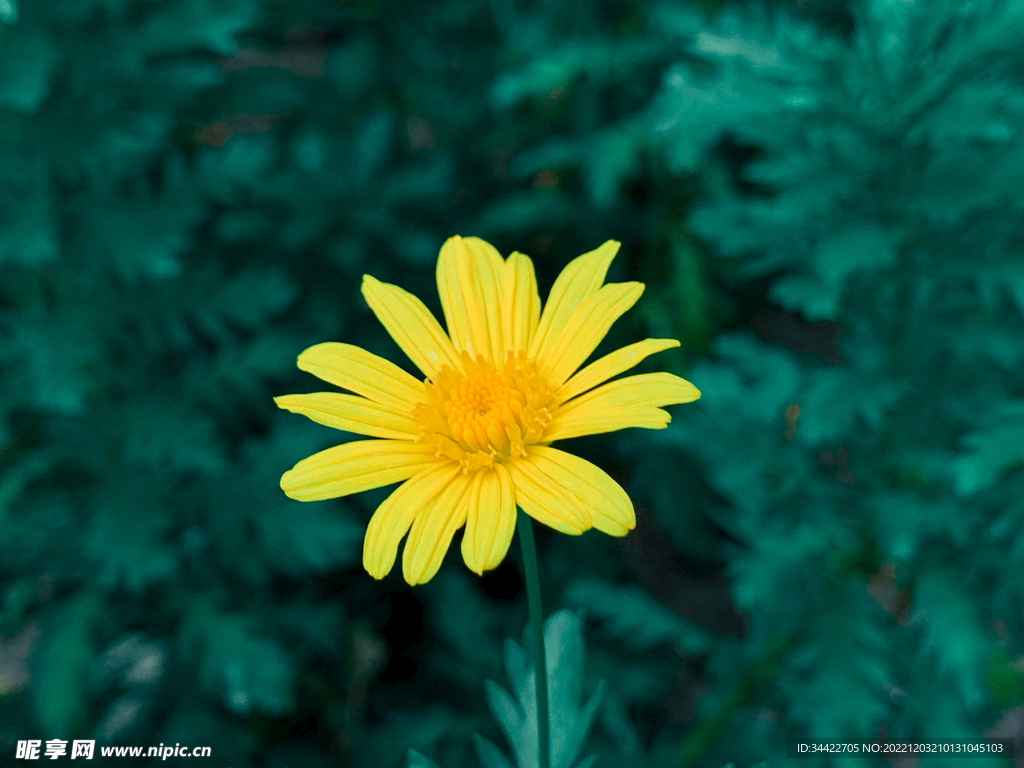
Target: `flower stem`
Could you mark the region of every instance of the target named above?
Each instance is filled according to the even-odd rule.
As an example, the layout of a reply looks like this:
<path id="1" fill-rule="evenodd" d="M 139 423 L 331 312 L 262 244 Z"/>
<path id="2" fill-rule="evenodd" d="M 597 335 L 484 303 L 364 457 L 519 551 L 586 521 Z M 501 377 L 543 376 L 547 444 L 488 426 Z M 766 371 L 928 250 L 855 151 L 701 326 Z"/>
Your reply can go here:
<path id="1" fill-rule="evenodd" d="M 543 621 L 536 550 L 531 518 L 519 509 L 517 523 L 523 558 L 532 638 L 532 653 L 534 662 L 538 723 L 538 736 L 539 768 L 550 768 L 550 742 L 546 659 L 543 632 Z"/>

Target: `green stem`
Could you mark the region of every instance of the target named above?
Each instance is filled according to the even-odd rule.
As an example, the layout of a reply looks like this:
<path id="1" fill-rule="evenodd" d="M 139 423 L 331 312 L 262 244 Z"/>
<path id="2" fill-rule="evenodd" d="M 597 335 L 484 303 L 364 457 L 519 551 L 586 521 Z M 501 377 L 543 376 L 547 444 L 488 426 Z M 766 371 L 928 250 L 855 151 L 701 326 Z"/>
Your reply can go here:
<path id="1" fill-rule="evenodd" d="M 531 518 L 519 509 L 517 523 L 523 558 L 532 638 L 532 652 L 534 664 L 538 721 L 538 736 L 539 768 L 550 768 L 550 746 L 547 675 L 543 633 L 543 615 L 541 602 L 538 567 Z"/>

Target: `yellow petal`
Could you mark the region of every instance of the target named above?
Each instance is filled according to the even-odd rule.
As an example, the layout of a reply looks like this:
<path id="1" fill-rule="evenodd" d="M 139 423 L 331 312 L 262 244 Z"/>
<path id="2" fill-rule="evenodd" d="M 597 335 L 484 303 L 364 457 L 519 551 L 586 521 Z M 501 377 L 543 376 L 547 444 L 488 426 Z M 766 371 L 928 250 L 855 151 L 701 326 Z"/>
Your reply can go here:
<path id="1" fill-rule="evenodd" d="M 464 560 L 468 568 L 478 574 L 498 566 L 507 554 L 516 526 L 516 501 L 512 480 L 504 466 L 497 464 L 492 469 L 476 471 L 470 493 L 466 529 L 463 536 L 461 549 Z"/>
<path id="2" fill-rule="evenodd" d="M 595 361 L 572 376 L 558 391 L 558 402 L 562 403 L 582 393 L 635 366 L 648 356 L 667 349 L 680 346 L 678 340 L 668 339 L 647 339 L 619 349 Z"/>
<path id="3" fill-rule="evenodd" d="M 630 376 L 607 383 L 561 406 L 559 413 L 568 413 L 591 404 L 625 406 L 653 406 L 657 407 L 691 402 L 700 398 L 700 392 L 692 383 L 676 375 L 664 371 Z"/>
<path id="4" fill-rule="evenodd" d="M 544 441 L 549 442 L 571 438 L 616 431 L 629 428 L 663 429 L 670 423 L 671 417 L 667 411 L 653 407 L 629 407 L 609 406 L 593 412 L 581 410 L 575 413 L 556 417 L 545 430 Z"/>
<path id="5" fill-rule="evenodd" d="M 406 441 L 380 440 L 359 440 L 332 447 L 302 460 L 282 475 L 280 484 L 287 496 L 300 501 L 312 501 L 344 496 L 406 480 L 428 465 L 439 463 L 430 447 Z"/>
<path id="6" fill-rule="evenodd" d="M 410 412 L 413 405 L 426 400 L 426 392 L 423 383 L 389 361 L 356 346 L 334 342 L 326 342 L 309 347 L 298 356 L 297 367 L 339 387 L 349 390 L 386 406 L 402 412 Z"/>
<path id="7" fill-rule="evenodd" d="M 533 262 L 525 255 L 515 252 L 505 262 L 502 269 L 502 313 L 504 341 L 506 350 L 528 350 L 537 328 L 540 314 L 540 302 Z"/>
<path id="8" fill-rule="evenodd" d="M 449 334 L 456 349 L 468 351 L 473 358 L 480 355 L 497 367 L 504 361 L 504 344 L 502 334 L 501 303 L 501 276 L 503 261 L 497 249 L 479 238 L 454 236 L 448 239 L 441 248 L 436 270 L 439 294 Z"/>
<path id="9" fill-rule="evenodd" d="M 566 494 L 564 490 L 539 469 L 529 455 L 535 446 L 529 446 L 527 457 L 517 458 L 507 464 L 515 490 L 516 502 L 526 513 L 539 522 L 560 532 L 572 535 L 579 535 L 593 526 L 589 510 L 580 504 L 578 498 Z"/>
<path id="10" fill-rule="evenodd" d="M 548 446 L 529 446 L 527 459 L 547 480 L 549 487 L 568 497 L 572 497 L 580 506 L 589 511 L 594 527 L 602 532 L 615 536 L 622 536 L 635 527 L 635 516 L 632 502 L 622 487 L 600 468 L 579 457 Z"/>
<path id="11" fill-rule="evenodd" d="M 407 412 L 403 413 L 360 396 L 331 392 L 280 396 L 273 399 L 281 409 L 304 415 L 316 422 L 333 428 L 367 436 L 400 440 L 413 440 L 419 435 L 419 425 Z"/>
<path id="12" fill-rule="evenodd" d="M 466 522 L 468 509 L 469 496 L 473 475 L 463 474 L 460 470 L 431 503 L 414 521 L 404 547 L 402 563 L 404 579 L 412 586 L 428 582 L 439 569 L 456 531 Z"/>
<path id="13" fill-rule="evenodd" d="M 395 562 L 398 546 L 417 516 L 426 512 L 440 493 L 461 473 L 461 467 L 455 461 L 428 467 L 409 479 L 395 490 L 387 499 L 378 506 L 368 525 L 364 539 L 363 554 L 363 566 L 374 579 L 382 579 L 389 573 Z"/>
<path id="14" fill-rule="evenodd" d="M 362 293 L 371 309 L 388 332 L 413 363 L 429 378 L 433 378 L 443 365 L 448 365 L 455 370 L 462 370 L 457 355 L 451 342 L 429 310 L 417 297 L 394 285 L 381 282 L 368 275 L 363 276 Z"/>
<path id="15" fill-rule="evenodd" d="M 688 381 L 670 373 L 660 372 L 631 376 L 607 383 L 562 405 L 544 432 L 544 441 L 551 441 L 633 427 L 662 428 L 670 422 L 670 415 L 659 407 L 689 402 L 700 398 L 700 392 Z"/>
<path id="16" fill-rule="evenodd" d="M 597 249 L 580 256 L 569 263 L 558 276 L 550 292 L 530 347 L 530 355 L 537 360 L 536 352 L 540 347 L 559 334 L 578 303 L 587 296 L 593 293 L 602 285 L 609 266 L 621 245 L 617 241 L 609 240 Z"/>
<path id="17" fill-rule="evenodd" d="M 552 382 L 560 386 L 590 355 L 603 339 L 614 322 L 638 300 L 644 288 L 642 283 L 631 282 L 618 284 L 608 284 L 581 301 L 573 311 L 558 336 L 540 348 L 536 359 L 540 368 Z"/>

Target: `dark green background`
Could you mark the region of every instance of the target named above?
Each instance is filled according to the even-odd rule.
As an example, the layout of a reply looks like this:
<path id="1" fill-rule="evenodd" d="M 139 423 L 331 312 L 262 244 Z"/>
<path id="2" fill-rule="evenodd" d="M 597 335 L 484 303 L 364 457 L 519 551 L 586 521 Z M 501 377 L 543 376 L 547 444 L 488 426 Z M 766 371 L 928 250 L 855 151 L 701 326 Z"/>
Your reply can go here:
<path id="1" fill-rule="evenodd" d="M 504 681 L 502 642 L 521 635 L 526 613 L 518 551 L 481 580 L 465 569 L 455 548 L 432 583 L 411 590 L 396 572 L 377 583 L 360 569 L 362 528 L 387 490 L 307 505 L 285 498 L 277 481 L 296 461 L 339 440 L 339 434 L 273 407 L 272 395 L 322 389 L 293 365 L 306 345 L 343 339 L 408 365 L 358 295 L 363 272 L 404 286 L 438 310 L 433 265 L 449 234 L 476 235 L 535 258 L 543 295 L 567 260 L 612 238 L 624 243 L 609 277 L 647 282 L 642 302 L 615 327 L 602 351 L 651 335 L 679 338 L 683 347 L 647 362 L 689 377 L 704 393 L 699 403 L 675 407 L 668 430 L 583 438 L 565 446 L 604 466 L 634 498 L 639 526 L 625 540 L 537 531 L 546 609 L 586 608 L 586 693 L 608 682 L 586 749 L 605 768 L 784 763 L 785 738 L 939 738 L 1024 733 L 1024 317 L 1024 1 L 890 0 L 688 4 L 639 0 L 14 0 L 0 5 L 0 754 L 12 762 L 17 739 L 95 739 L 101 744 L 210 744 L 215 766 L 402 766 L 411 746 L 446 768 L 477 767 L 473 732 L 505 745 L 485 703 L 483 679 Z"/>

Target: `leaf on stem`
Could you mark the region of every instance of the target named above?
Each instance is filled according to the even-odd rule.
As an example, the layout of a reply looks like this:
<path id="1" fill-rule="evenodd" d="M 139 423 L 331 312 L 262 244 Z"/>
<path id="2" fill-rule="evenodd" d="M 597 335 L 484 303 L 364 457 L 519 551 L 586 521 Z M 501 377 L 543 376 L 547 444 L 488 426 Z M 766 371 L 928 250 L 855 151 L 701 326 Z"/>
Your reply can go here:
<path id="1" fill-rule="evenodd" d="M 604 685 L 603 681 L 585 703 L 581 705 L 585 646 L 582 631 L 582 615 L 578 612 L 562 610 L 549 617 L 544 626 L 545 653 L 548 676 L 552 768 L 587 768 L 594 762 L 590 757 L 577 763 L 588 731 L 600 703 Z M 537 738 L 538 728 L 534 672 L 526 649 L 529 644 L 525 637 L 522 645 L 506 640 L 505 666 L 512 689 L 511 693 L 490 680 L 486 680 L 486 692 L 493 714 L 501 727 L 516 759 L 516 768 L 537 768 L 538 750 Z M 509 761 L 497 747 L 486 739 L 477 735 L 474 740 L 479 759 L 486 768 L 511 768 Z"/>

